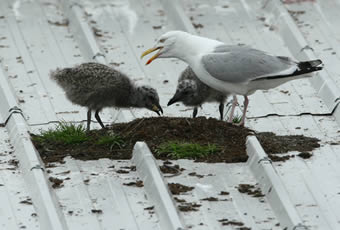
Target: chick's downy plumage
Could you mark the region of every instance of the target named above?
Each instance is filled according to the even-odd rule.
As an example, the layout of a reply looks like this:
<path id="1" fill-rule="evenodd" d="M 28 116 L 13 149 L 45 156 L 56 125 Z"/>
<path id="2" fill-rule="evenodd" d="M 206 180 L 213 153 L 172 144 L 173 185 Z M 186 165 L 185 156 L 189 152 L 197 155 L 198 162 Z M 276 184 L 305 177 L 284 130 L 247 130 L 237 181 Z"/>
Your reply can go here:
<path id="1" fill-rule="evenodd" d="M 91 111 L 95 110 L 95 117 L 101 126 L 105 128 L 99 116 L 99 111 L 106 107 L 130 108 L 128 107 L 146 108 L 159 114 L 159 112 L 163 112 L 161 107 L 159 104 L 159 98 L 156 90 L 149 86 L 135 86 L 126 75 L 108 66 L 97 63 L 84 63 L 71 68 L 58 69 L 51 72 L 51 78 L 57 82 L 57 84 L 63 88 L 68 99 L 75 104 L 88 107 L 87 128 L 89 131 L 91 119 Z"/>
<path id="2" fill-rule="evenodd" d="M 207 102 L 218 102 L 219 104 L 220 119 L 223 120 L 224 104 L 228 96 L 212 88 L 201 82 L 191 68 L 188 66 L 181 74 L 178 80 L 178 83 L 175 95 L 172 97 L 168 103 L 168 106 L 172 104 L 178 102 L 182 102 L 185 106 L 194 106 L 193 117 L 195 118 L 197 114 L 198 107 Z"/>

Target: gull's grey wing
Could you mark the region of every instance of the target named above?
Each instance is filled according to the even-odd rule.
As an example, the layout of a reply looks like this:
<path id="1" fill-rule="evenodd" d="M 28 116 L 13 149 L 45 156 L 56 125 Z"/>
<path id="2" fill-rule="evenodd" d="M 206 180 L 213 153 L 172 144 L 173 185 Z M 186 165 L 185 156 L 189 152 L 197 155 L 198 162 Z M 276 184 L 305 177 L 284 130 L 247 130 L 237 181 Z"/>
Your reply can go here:
<path id="1" fill-rule="evenodd" d="M 288 57 L 274 56 L 269 55 L 262 51 L 245 46 L 232 46 L 224 45 L 218 47 L 211 53 L 204 55 L 201 61 L 206 71 L 213 77 L 222 81 L 225 81 L 233 83 L 243 83 L 264 77 L 291 74 L 297 69 L 296 63 L 289 58 Z"/>

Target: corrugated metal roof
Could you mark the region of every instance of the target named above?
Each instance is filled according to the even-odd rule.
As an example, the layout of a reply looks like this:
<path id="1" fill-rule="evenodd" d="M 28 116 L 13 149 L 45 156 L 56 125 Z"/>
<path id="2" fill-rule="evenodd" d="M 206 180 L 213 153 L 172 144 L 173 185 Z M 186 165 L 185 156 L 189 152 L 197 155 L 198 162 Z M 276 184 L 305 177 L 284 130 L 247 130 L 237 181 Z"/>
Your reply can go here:
<path id="1" fill-rule="evenodd" d="M 238 1 L 199 0 L 171 1 L 167 0 L 93 1 L 81 1 L 74 3 L 63 0 L 1 0 L 0 5 L 0 98 L 1 102 L 0 115 L 1 162 L 0 190 L 3 204 L 0 208 L 0 225 L 5 229 L 179 229 L 183 228 L 200 229 L 237 229 L 237 226 L 223 225 L 219 220 L 224 219 L 240 221 L 252 229 L 339 229 L 340 223 L 339 140 L 339 111 L 336 107 L 339 101 L 339 44 L 340 38 L 338 14 L 340 7 L 339 0 L 307 1 L 288 0 Z M 208 164 L 182 160 L 175 161 L 185 170 L 182 174 L 172 177 L 162 176 L 157 167 L 163 163 L 152 158 L 143 143 L 136 145 L 133 159 L 129 161 L 116 161 L 105 159 L 94 161 L 80 161 L 69 158 L 52 168 L 44 168 L 29 138 L 28 131 L 33 132 L 53 126 L 59 120 L 84 122 L 86 109 L 71 104 L 66 98 L 63 91 L 49 79 L 49 70 L 92 60 L 111 65 L 132 77 L 138 84 L 147 83 L 157 87 L 163 107 L 175 91 L 178 75 L 185 67 L 185 63 L 175 60 L 163 60 L 146 67 L 139 57 L 143 50 L 152 46 L 155 39 L 165 31 L 180 29 L 233 44 L 247 44 L 274 54 L 285 55 L 301 60 L 321 58 L 325 64 L 325 69 L 310 80 L 297 80 L 268 91 L 257 92 L 251 98 L 247 122 L 250 127 L 258 131 L 271 131 L 281 135 L 300 134 L 320 138 L 322 147 L 313 151 L 313 157 L 307 160 L 295 158 L 283 163 L 272 163 L 265 159 L 262 150 L 255 138 L 249 138 L 247 144 L 249 159 L 245 164 Z M 191 191 L 178 197 L 201 205 L 198 212 L 179 212 L 167 188 L 167 183 L 181 183 L 195 188 Z M 152 116 L 151 112 L 142 109 L 123 110 L 104 109 L 102 119 L 106 121 L 128 121 L 137 117 Z M 260 188 L 266 196 L 262 198 L 255 198 L 238 192 L 237 187 L 240 183 L 253 184 Z M 180 105 L 165 108 L 165 116 L 191 116 L 191 110 Z M 198 115 L 218 117 L 218 107 L 214 104 L 206 104 Z M 49 176 L 64 179 L 64 187 L 53 189 L 48 182 Z M 122 184 L 142 179 L 145 187 L 129 187 Z M 118 174 L 117 169 L 134 166 L 138 169 L 127 174 Z M 213 202 L 201 200 L 208 197 L 216 197 L 223 201 Z M 191 171 L 205 176 L 201 178 L 190 176 Z M 218 195 L 222 191 L 230 192 L 229 196 Z M 19 168 L 13 166 L 16 158 L 19 162 Z M 154 211 L 147 210 L 154 205 Z"/>

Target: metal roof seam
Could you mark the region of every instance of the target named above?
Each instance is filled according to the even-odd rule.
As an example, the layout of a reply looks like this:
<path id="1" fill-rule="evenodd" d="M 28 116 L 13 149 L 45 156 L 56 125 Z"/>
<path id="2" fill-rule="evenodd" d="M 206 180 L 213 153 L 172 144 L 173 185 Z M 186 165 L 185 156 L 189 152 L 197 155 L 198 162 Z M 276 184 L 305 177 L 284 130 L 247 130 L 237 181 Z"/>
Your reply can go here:
<path id="1" fill-rule="evenodd" d="M 38 154 L 34 148 L 29 136 L 26 122 L 20 114 L 14 113 L 10 118 L 6 126 L 8 130 L 11 142 L 15 148 L 15 152 L 20 163 L 20 167 L 22 171 L 28 188 L 34 204 L 39 212 L 39 220 L 43 229 L 66 230 L 66 223 L 60 210 L 58 203 L 55 198 L 55 195 L 49 186 L 49 182 L 47 180 L 45 172 L 39 169 L 37 170 L 32 170 L 36 166 L 42 164 Z"/>
<path id="2" fill-rule="evenodd" d="M 53 193 L 50 189 L 47 179 L 44 172 L 40 170 L 31 170 L 37 165 L 42 165 L 40 158 L 33 145 L 30 139 L 28 128 L 26 121 L 20 112 L 15 112 L 20 110 L 16 101 L 13 93 L 6 79 L 3 74 L 2 68 L 0 71 L 0 97 L 2 105 L 0 112 L 2 117 L 7 117 L 6 122 L 6 127 L 9 133 L 10 140 L 15 148 L 15 152 L 20 163 L 21 170 L 23 171 L 24 178 L 35 206 L 42 212 L 38 217 L 42 227 L 46 229 L 65 230 L 67 229 L 65 220 L 63 218 Z"/>
<path id="3" fill-rule="evenodd" d="M 249 158 L 247 162 L 256 179 L 257 179 L 260 185 L 262 190 L 265 191 L 266 196 L 270 204 L 276 215 L 280 221 L 282 228 L 286 227 L 289 229 L 307 229 L 307 227 L 301 224 L 303 223 L 294 206 L 290 200 L 289 196 L 283 184 L 270 161 L 266 160 L 268 156 L 267 156 L 259 142 L 255 136 L 249 136 L 246 143 L 246 147 Z M 302 227 L 297 228 L 297 226 L 303 226 Z"/>
<path id="4" fill-rule="evenodd" d="M 144 183 L 145 189 L 149 200 L 151 200 L 155 207 L 159 216 L 160 222 L 162 229 L 173 230 L 180 230 L 185 228 L 175 206 L 171 198 L 162 176 L 155 160 L 146 143 L 142 142 L 137 142 L 134 147 L 133 153 L 133 157 L 131 161 L 136 165 L 136 169 Z"/>

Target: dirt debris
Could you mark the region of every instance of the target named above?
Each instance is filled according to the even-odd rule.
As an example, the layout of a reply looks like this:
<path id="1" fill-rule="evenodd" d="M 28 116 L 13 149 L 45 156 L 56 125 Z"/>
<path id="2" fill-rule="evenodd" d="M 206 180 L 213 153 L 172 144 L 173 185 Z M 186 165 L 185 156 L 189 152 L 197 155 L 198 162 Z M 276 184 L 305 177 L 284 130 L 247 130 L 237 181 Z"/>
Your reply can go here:
<path id="1" fill-rule="evenodd" d="M 247 184 L 239 184 L 237 188 L 240 193 L 245 193 L 253 197 L 263 197 L 265 196 L 260 189 L 261 188 L 257 188 L 255 185 Z"/>
<path id="2" fill-rule="evenodd" d="M 264 149 L 267 154 L 275 154 L 286 153 L 290 151 L 297 151 L 302 152 L 311 151 L 315 149 L 316 148 L 320 147 L 320 144 L 318 143 L 320 140 L 316 138 L 312 137 L 308 137 L 301 135 L 280 136 L 275 134 L 271 132 L 263 132 L 261 133 L 257 133 L 256 136 L 259 140 Z"/>
<path id="3" fill-rule="evenodd" d="M 115 173 L 123 174 L 127 174 L 131 172 L 126 170 L 120 169 L 115 171 L 117 172 Z"/>
<path id="4" fill-rule="evenodd" d="M 19 160 L 15 159 L 12 159 L 8 161 L 8 164 L 14 167 L 14 168 L 18 168 L 19 164 Z"/>
<path id="5" fill-rule="evenodd" d="M 63 180 L 53 177 L 49 177 L 49 180 L 52 184 L 52 188 L 57 189 L 55 188 L 60 188 L 64 186 L 63 184 Z"/>
<path id="6" fill-rule="evenodd" d="M 182 193 L 185 193 L 194 189 L 194 187 L 184 185 L 177 183 L 169 183 L 168 185 L 170 192 L 174 195 L 178 195 Z"/>
<path id="7" fill-rule="evenodd" d="M 200 23 L 192 23 L 192 25 L 193 25 L 195 29 L 203 28 L 204 26 Z"/>
<path id="8" fill-rule="evenodd" d="M 296 156 L 298 156 L 304 159 L 308 159 L 313 155 L 311 153 L 307 152 L 301 152 L 301 153 Z"/>
<path id="9" fill-rule="evenodd" d="M 95 27 L 92 27 L 92 29 L 94 36 L 99 37 L 103 37 L 103 33 L 102 30 L 99 29 Z"/>
<path id="10" fill-rule="evenodd" d="M 229 220 L 226 218 L 224 219 L 217 220 L 223 224 L 221 225 L 229 225 L 238 226 L 242 226 L 245 224 L 239 221 L 233 220 Z"/>
<path id="11" fill-rule="evenodd" d="M 220 195 L 224 195 L 223 196 L 231 194 L 230 193 L 226 191 L 222 191 L 218 194 Z"/>
<path id="12" fill-rule="evenodd" d="M 201 201 L 208 201 L 212 202 L 215 201 L 219 201 L 219 199 L 215 197 L 209 197 L 201 199 Z"/>
<path id="13" fill-rule="evenodd" d="M 64 19 L 60 21 L 54 21 L 48 20 L 48 23 L 56 26 L 68 26 L 70 22 L 69 21 L 68 19 Z"/>
<path id="14" fill-rule="evenodd" d="M 32 205 L 33 204 L 31 198 L 27 198 L 27 199 L 19 202 L 19 203 L 28 205 Z"/>
<path id="15" fill-rule="evenodd" d="M 139 180 L 135 182 L 123 183 L 123 185 L 127 186 L 142 187 L 144 186 L 143 181 Z"/>
<path id="16" fill-rule="evenodd" d="M 94 213 L 98 214 L 102 214 L 104 212 L 100 209 L 92 209 L 91 212 Z"/>
<path id="17" fill-rule="evenodd" d="M 55 174 L 57 175 L 65 175 L 70 173 L 72 171 L 68 170 L 63 172 L 57 173 Z"/>
<path id="18" fill-rule="evenodd" d="M 199 207 L 202 205 L 192 202 L 188 202 L 186 203 L 180 203 L 182 204 L 178 205 L 178 209 L 182 212 L 198 211 L 199 211 Z"/>
<path id="19" fill-rule="evenodd" d="M 177 198 L 179 197 L 174 197 L 174 200 L 179 203 L 184 203 L 187 202 L 183 199 Z"/>
<path id="20" fill-rule="evenodd" d="M 265 132 L 261 133 L 257 133 L 256 136 L 259 140 L 265 151 L 268 155 L 272 161 L 285 161 L 295 156 L 293 155 L 280 155 L 292 151 L 304 152 L 308 152 L 313 150 L 316 148 L 320 147 L 319 139 L 312 137 L 308 137 L 301 135 L 279 136 L 271 132 Z M 307 153 L 302 155 L 307 156 Z"/>
<path id="21" fill-rule="evenodd" d="M 181 172 L 185 170 L 184 168 L 179 168 L 181 167 L 177 164 L 172 166 L 173 165 L 164 164 L 163 162 L 163 165 L 159 167 L 162 173 L 167 174 L 176 174 L 176 175 L 181 173 Z"/>
<path id="22" fill-rule="evenodd" d="M 197 174 L 196 172 L 192 172 L 187 175 L 192 176 L 194 176 L 199 178 L 203 178 L 205 176 L 203 175 Z"/>

